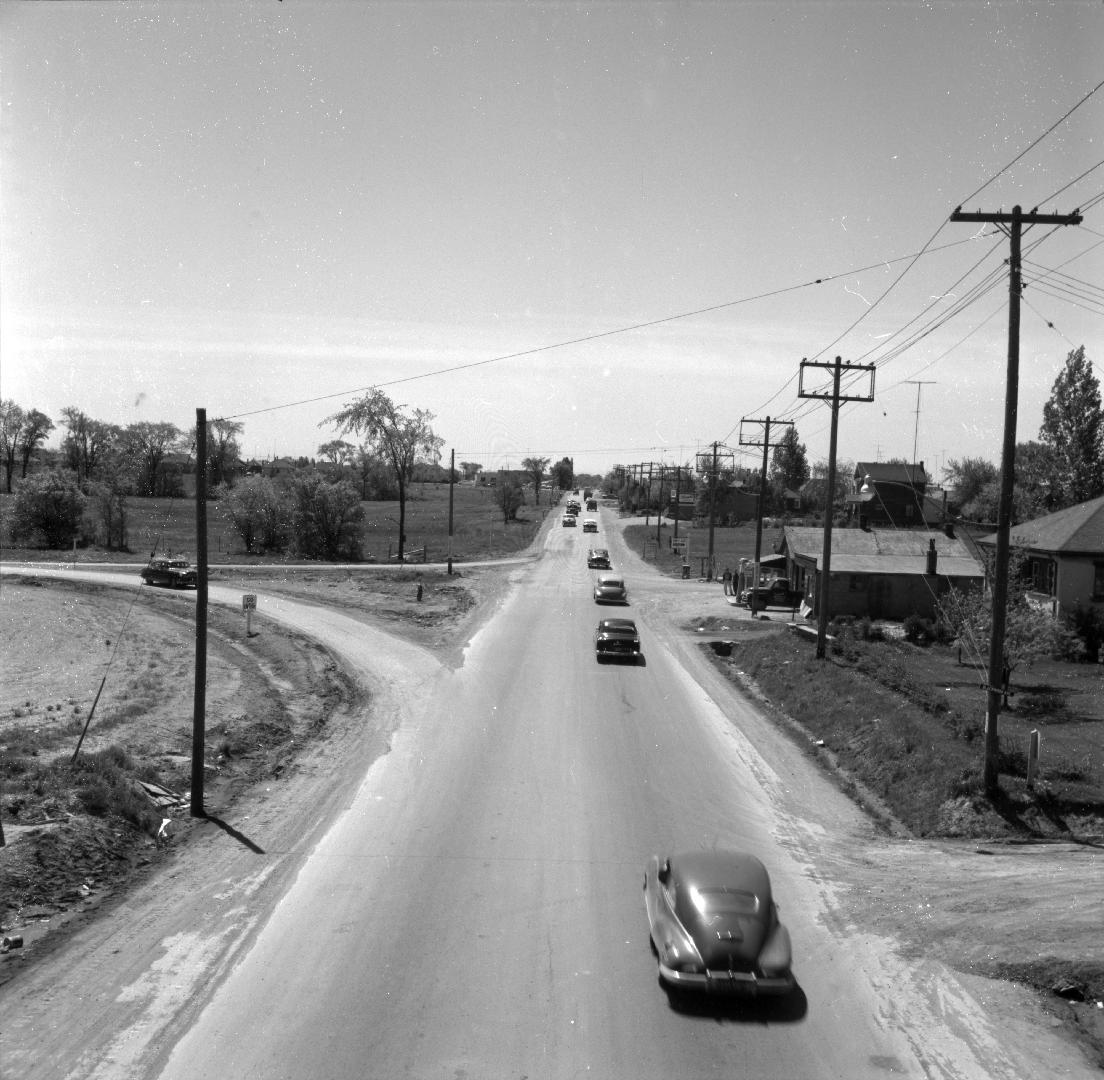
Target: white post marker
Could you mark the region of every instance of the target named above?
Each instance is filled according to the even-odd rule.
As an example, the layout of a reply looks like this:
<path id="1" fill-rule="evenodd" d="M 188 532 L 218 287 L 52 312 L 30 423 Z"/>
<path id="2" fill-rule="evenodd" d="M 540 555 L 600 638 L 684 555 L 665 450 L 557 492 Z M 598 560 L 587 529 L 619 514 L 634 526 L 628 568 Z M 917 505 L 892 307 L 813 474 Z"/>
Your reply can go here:
<path id="1" fill-rule="evenodd" d="M 246 614 L 247 624 L 246 629 L 247 637 L 252 636 L 251 625 L 251 620 L 252 612 L 257 608 L 257 598 L 256 594 L 243 594 L 242 601 L 242 607 Z"/>

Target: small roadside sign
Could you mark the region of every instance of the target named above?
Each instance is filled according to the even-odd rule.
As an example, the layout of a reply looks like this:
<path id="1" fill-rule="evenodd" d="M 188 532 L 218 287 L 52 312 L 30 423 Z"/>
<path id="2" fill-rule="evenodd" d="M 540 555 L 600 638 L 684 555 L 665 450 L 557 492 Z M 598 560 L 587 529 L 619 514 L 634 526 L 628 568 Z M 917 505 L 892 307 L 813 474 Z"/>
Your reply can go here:
<path id="1" fill-rule="evenodd" d="M 252 612 L 257 609 L 257 598 L 256 594 L 243 594 L 242 601 L 243 610 L 245 611 L 247 620 L 246 629 L 247 638 L 252 636 L 251 623 Z"/>

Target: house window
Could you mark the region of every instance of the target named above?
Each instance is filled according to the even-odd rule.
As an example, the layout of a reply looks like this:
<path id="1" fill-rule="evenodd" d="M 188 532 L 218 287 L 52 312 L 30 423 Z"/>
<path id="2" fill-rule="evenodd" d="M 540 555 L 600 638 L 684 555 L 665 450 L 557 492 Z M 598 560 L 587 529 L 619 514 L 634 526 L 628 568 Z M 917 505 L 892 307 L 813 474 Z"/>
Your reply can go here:
<path id="1" fill-rule="evenodd" d="M 1053 560 L 1039 557 L 1033 557 L 1028 560 L 1026 573 L 1032 589 L 1052 597 L 1056 590 L 1056 565 Z"/>
<path id="2" fill-rule="evenodd" d="M 1096 602 L 1104 601 L 1104 562 L 1096 562 L 1094 565 L 1094 578 L 1092 599 Z"/>

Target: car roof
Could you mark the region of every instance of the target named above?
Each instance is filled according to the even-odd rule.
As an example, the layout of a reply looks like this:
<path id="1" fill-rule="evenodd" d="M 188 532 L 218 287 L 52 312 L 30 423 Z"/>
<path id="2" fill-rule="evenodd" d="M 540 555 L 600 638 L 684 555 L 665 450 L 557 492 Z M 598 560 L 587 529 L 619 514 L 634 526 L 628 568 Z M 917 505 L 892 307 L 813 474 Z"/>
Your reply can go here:
<path id="1" fill-rule="evenodd" d="M 679 854 L 670 858 L 672 874 L 677 883 L 685 887 L 732 889 L 754 893 L 764 903 L 769 902 L 771 893 L 769 874 L 761 861 L 751 853 L 735 850 L 713 850 Z"/>
<path id="2" fill-rule="evenodd" d="M 636 632 L 636 626 L 634 621 L 628 619 L 618 618 L 613 618 L 609 619 L 604 619 L 599 622 L 599 630 L 628 631 Z"/>

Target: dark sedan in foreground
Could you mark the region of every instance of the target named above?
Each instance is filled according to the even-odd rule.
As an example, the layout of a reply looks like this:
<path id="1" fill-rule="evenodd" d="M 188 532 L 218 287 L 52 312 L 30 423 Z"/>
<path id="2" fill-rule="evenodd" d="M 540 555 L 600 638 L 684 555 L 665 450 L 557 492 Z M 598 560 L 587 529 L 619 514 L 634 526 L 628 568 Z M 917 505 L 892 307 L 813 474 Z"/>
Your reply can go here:
<path id="1" fill-rule="evenodd" d="M 652 944 L 658 956 L 660 978 L 668 989 L 751 996 L 788 994 L 794 987 L 789 931 L 780 923 L 767 870 L 761 861 L 749 853 L 731 850 L 694 852 L 668 857 L 653 856 L 646 865 L 644 894 Z"/>
<path id="2" fill-rule="evenodd" d="M 608 659 L 627 659 L 634 663 L 638 662 L 642 657 L 639 637 L 634 621 L 626 619 L 604 619 L 599 622 L 595 635 L 595 645 L 596 659 L 600 663 Z"/>

